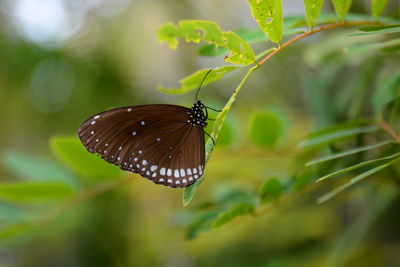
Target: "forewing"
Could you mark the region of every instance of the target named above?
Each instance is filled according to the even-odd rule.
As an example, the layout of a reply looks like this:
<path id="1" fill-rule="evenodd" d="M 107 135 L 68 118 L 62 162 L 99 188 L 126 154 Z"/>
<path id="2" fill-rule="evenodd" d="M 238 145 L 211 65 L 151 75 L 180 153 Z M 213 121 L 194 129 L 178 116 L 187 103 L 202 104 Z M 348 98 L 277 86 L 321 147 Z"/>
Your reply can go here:
<path id="1" fill-rule="evenodd" d="M 197 179 L 201 177 L 204 167 L 204 134 L 201 128 L 192 126 L 187 122 L 190 110 L 184 107 L 173 105 L 144 105 L 119 108 L 106 111 L 87 119 L 79 128 L 78 133 L 82 142 L 89 152 L 97 153 L 105 160 L 126 170 L 140 174 L 156 183 L 174 187 L 183 187 L 191 185 Z"/>

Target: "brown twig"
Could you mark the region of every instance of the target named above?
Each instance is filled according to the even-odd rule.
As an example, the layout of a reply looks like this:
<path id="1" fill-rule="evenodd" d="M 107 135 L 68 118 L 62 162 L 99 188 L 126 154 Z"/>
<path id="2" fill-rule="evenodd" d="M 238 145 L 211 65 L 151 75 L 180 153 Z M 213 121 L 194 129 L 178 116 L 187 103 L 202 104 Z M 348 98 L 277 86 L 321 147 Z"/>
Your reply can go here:
<path id="1" fill-rule="evenodd" d="M 42 226 L 50 221 L 62 213 L 68 210 L 76 205 L 93 198 L 99 195 L 109 191 L 121 185 L 134 180 L 131 175 L 128 177 L 120 178 L 116 178 L 116 179 L 108 182 L 104 182 L 97 185 L 91 188 L 86 189 L 74 196 L 57 205 L 47 213 L 39 220 L 33 223 L 37 226 Z"/>
<path id="2" fill-rule="evenodd" d="M 283 44 L 281 45 L 259 62 L 258 65 L 262 65 L 263 64 L 276 54 L 286 47 L 295 42 L 313 34 L 327 30 L 345 26 L 356 26 L 367 25 L 376 24 L 375 22 L 367 21 L 362 21 L 360 22 L 340 22 L 342 23 L 324 25 L 313 29 L 309 31 L 299 35 L 289 40 Z"/>
<path id="3" fill-rule="evenodd" d="M 383 130 L 389 134 L 396 143 L 400 143 L 400 138 L 397 134 L 395 130 L 387 123 L 382 119 L 381 119 L 377 121 L 377 125 Z"/>

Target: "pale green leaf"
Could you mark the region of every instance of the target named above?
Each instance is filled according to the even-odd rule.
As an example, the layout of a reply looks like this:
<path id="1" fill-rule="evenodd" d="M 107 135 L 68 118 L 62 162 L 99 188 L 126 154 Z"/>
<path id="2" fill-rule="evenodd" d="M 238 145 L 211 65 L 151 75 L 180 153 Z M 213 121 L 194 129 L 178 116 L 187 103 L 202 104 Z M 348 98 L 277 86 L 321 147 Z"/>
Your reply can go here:
<path id="1" fill-rule="evenodd" d="M 44 182 L 6 182 L 0 183 L 0 200 L 9 202 L 22 203 L 27 203 L 44 202 L 60 200 L 64 199 L 72 195 L 74 191 L 71 187 L 65 184 L 58 183 Z"/>
<path id="2" fill-rule="evenodd" d="M 334 6 L 335 11 L 340 20 L 345 20 L 347 14 L 351 6 L 352 2 L 352 0 L 332 0 L 332 2 Z"/>
<path id="3" fill-rule="evenodd" d="M 353 178 L 348 182 L 347 182 L 342 185 L 337 187 L 328 193 L 324 195 L 318 199 L 318 203 L 322 203 L 325 202 L 352 185 L 362 180 L 367 177 L 372 175 L 386 168 L 398 160 L 396 159 L 394 160 L 389 162 L 369 170 Z"/>
<path id="4" fill-rule="evenodd" d="M 254 113 L 251 120 L 250 129 L 250 137 L 253 143 L 259 146 L 266 147 L 272 147 L 278 144 L 282 139 L 285 133 L 286 128 L 286 123 L 285 119 L 281 113 L 272 109 L 267 111 L 261 111 Z"/>
<path id="5" fill-rule="evenodd" d="M 330 143 L 347 138 L 361 134 L 371 133 L 380 130 L 378 126 L 363 126 L 359 127 L 352 127 L 340 129 L 332 128 L 331 131 L 322 132 L 319 134 L 315 134 L 311 135 L 301 142 L 299 143 L 299 147 L 302 148 L 310 147 Z"/>
<path id="6" fill-rule="evenodd" d="M 400 85 L 400 71 L 397 71 L 393 73 L 390 73 L 389 77 L 385 77 L 386 79 L 378 84 L 377 88 L 374 92 L 372 96 L 372 105 L 374 109 L 375 114 L 379 116 L 380 115 L 381 115 L 385 107 L 394 99 L 395 99 Z"/>
<path id="7" fill-rule="evenodd" d="M 209 70 L 210 69 L 204 69 L 196 72 L 180 80 L 181 87 L 177 88 L 173 88 L 157 87 L 162 92 L 170 94 L 183 94 L 194 89 L 198 88 L 201 82 Z M 227 74 L 239 68 L 235 66 L 224 66 L 212 70 L 207 76 L 203 83 L 203 86 L 210 84 L 217 81 L 223 77 Z"/>
<path id="8" fill-rule="evenodd" d="M 76 182 L 73 176 L 62 166 L 50 160 L 41 157 L 36 155 L 34 156 L 26 153 L 22 153 L 14 151 L 7 151 L 2 154 L 1 160 L 4 166 L 7 167 L 10 172 L 22 179 L 26 180 L 49 181 L 56 181 L 63 182 L 67 183 L 71 185 L 76 185 Z"/>
<path id="9" fill-rule="evenodd" d="M 307 25 L 311 28 L 312 28 L 315 23 L 315 22 L 319 15 L 323 5 L 324 1 L 325 0 L 304 0 L 305 9 Z"/>
<path id="10" fill-rule="evenodd" d="M 393 141 L 387 140 L 389 141 L 384 141 L 376 144 L 360 147 L 353 149 L 348 150 L 338 153 L 326 156 L 316 159 L 310 161 L 306 163 L 306 166 L 309 166 L 320 163 L 347 156 L 361 152 L 370 150 L 374 149 L 393 143 Z"/>
<path id="11" fill-rule="evenodd" d="M 193 198 L 195 193 L 196 193 L 197 189 L 202 182 L 205 179 L 201 178 L 200 179 L 196 181 L 193 185 L 190 186 L 185 188 L 183 194 L 183 206 L 185 207 L 191 202 Z"/>
<path id="12" fill-rule="evenodd" d="M 254 212 L 254 206 L 249 203 L 240 203 L 236 205 L 232 208 L 232 209 L 226 212 L 220 214 L 218 217 L 214 222 L 212 226 L 214 228 L 218 228 L 233 220 L 235 217 L 251 214 L 255 213 Z"/>
<path id="13" fill-rule="evenodd" d="M 390 51 L 391 48 L 398 48 L 400 45 L 400 38 L 396 39 L 393 39 L 388 41 L 382 42 L 370 43 L 360 42 L 354 43 L 348 46 L 346 49 L 347 52 L 366 52 L 378 50 L 383 51 Z"/>
<path id="14" fill-rule="evenodd" d="M 319 182 L 338 175 L 346 173 L 365 166 L 374 164 L 379 162 L 384 161 L 398 157 L 400 155 L 400 151 L 399 153 L 392 154 L 392 155 L 375 159 L 362 162 L 352 166 L 334 172 L 326 175 L 322 177 L 318 178 L 316 182 Z"/>
<path id="15" fill-rule="evenodd" d="M 381 15 L 385 8 L 387 4 L 388 0 L 372 0 L 372 13 L 375 19 L 379 18 L 380 14 Z"/>
<path id="16" fill-rule="evenodd" d="M 118 167 L 108 163 L 96 155 L 88 152 L 80 141 L 75 137 L 61 137 L 60 136 L 51 138 L 50 142 L 50 146 L 53 152 L 59 159 L 62 162 L 78 174 L 86 177 L 95 178 L 105 179 L 115 178 L 121 175 L 121 171 Z"/>
<path id="17" fill-rule="evenodd" d="M 386 25 L 384 26 L 364 27 L 359 29 L 361 32 L 350 34 L 348 35 L 351 36 L 368 36 L 373 35 L 388 34 L 399 33 L 400 31 L 400 25 Z"/>
<path id="18" fill-rule="evenodd" d="M 242 39 L 235 33 L 230 31 L 226 32 L 222 32 L 218 25 L 214 22 L 198 20 L 183 20 L 185 21 L 180 21 L 178 26 L 168 23 L 162 26 L 158 31 L 158 38 L 161 43 L 167 43 L 171 49 L 176 49 L 178 42 L 178 38 L 184 38 L 186 42 L 192 42 L 199 43 L 200 41 L 204 41 L 210 44 L 216 45 L 218 47 L 226 47 L 229 51 L 229 55 L 225 56 L 225 61 L 236 64 L 242 64 L 246 65 L 254 63 L 255 59 L 255 55 L 249 44 Z"/>
<path id="19" fill-rule="evenodd" d="M 283 29 L 282 0 L 266 0 L 262 1 L 258 0 L 249 0 L 249 2 L 253 16 L 255 20 L 258 24 L 261 30 L 265 32 L 268 36 L 271 41 L 277 43 L 281 41 Z"/>

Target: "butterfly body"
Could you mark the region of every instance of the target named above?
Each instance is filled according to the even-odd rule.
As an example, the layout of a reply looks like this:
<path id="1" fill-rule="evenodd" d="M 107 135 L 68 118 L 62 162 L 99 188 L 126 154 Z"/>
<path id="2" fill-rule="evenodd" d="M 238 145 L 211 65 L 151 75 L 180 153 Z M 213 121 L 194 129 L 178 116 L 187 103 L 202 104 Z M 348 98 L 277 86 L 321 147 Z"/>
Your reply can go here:
<path id="1" fill-rule="evenodd" d="M 121 169 L 136 173 L 156 183 L 176 188 L 186 187 L 191 185 L 203 175 L 205 163 L 204 132 L 203 128 L 207 126 L 208 111 L 200 101 L 196 101 L 191 109 L 181 106 L 160 104 L 122 107 L 105 111 L 89 118 L 81 124 L 78 130 L 79 137 L 83 144 L 89 152 L 98 154 L 106 161 L 120 167 Z"/>

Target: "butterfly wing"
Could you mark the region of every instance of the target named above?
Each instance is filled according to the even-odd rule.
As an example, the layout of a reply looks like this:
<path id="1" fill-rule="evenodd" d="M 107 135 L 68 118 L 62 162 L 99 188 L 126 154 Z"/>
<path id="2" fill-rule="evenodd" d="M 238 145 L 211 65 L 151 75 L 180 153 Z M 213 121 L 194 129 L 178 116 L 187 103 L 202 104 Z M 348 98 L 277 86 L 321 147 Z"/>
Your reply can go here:
<path id="1" fill-rule="evenodd" d="M 205 157 L 204 146 L 204 133 L 202 127 L 195 127 L 189 123 L 190 109 L 174 105 L 143 105 L 118 108 L 106 111 L 91 117 L 81 124 L 78 130 L 79 137 L 89 152 L 99 154 L 105 160 L 118 166 L 122 169 L 136 173 L 157 183 L 172 187 L 185 187 L 191 185 L 203 175 Z"/>

